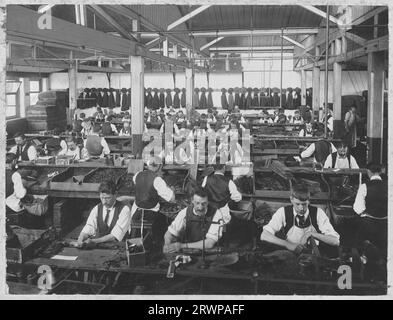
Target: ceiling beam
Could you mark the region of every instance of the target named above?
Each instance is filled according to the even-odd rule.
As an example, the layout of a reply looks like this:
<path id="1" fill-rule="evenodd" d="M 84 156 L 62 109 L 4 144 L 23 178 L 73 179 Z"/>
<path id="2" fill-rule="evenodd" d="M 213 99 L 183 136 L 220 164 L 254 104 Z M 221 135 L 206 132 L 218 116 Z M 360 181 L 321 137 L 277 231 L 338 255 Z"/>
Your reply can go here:
<path id="1" fill-rule="evenodd" d="M 96 14 L 102 18 L 103 20 L 114 28 L 115 28 L 117 32 L 125 38 L 128 39 L 137 41 L 137 40 L 131 33 L 127 31 L 119 24 L 106 12 L 99 6 L 97 5 L 90 5 L 90 6 Z"/>
<path id="2" fill-rule="evenodd" d="M 351 22 L 350 22 L 349 26 L 356 26 L 368 20 L 378 14 L 383 12 L 384 11 L 388 10 L 388 7 L 386 6 L 380 6 L 376 8 L 357 18 L 356 18 Z"/>
<path id="3" fill-rule="evenodd" d="M 323 11 L 313 6 L 309 5 L 299 5 L 302 7 L 312 12 L 317 15 L 322 16 L 320 17 L 326 18 L 326 13 Z M 338 19 L 330 15 L 329 16 L 329 20 L 338 25 L 342 25 L 342 22 Z"/>
<path id="4" fill-rule="evenodd" d="M 245 29 L 239 30 L 223 30 L 201 31 L 191 31 L 190 33 L 195 37 L 217 37 L 222 36 L 226 37 L 237 36 L 247 36 L 254 35 L 252 36 L 281 35 L 282 33 L 281 28 L 279 29 L 265 29 L 243 30 Z M 311 34 L 317 34 L 319 30 L 318 28 L 283 28 L 283 35 Z M 141 34 L 141 38 L 153 38 L 159 35 L 156 33 L 147 32 Z"/>
<path id="5" fill-rule="evenodd" d="M 219 37 L 215 39 L 206 44 L 201 47 L 200 48 L 201 52 L 202 51 L 208 48 L 214 44 L 222 40 L 223 39 L 225 38 L 223 37 Z"/>
<path id="6" fill-rule="evenodd" d="M 304 49 L 305 49 L 305 46 L 296 41 L 291 38 L 287 36 L 282 36 L 282 38 L 301 48 Z"/>
<path id="7" fill-rule="evenodd" d="M 210 5 L 203 5 L 198 8 L 187 14 L 181 18 L 168 25 L 167 29 L 168 31 L 171 30 L 177 26 L 181 24 L 195 16 L 212 6 Z"/>
<path id="8" fill-rule="evenodd" d="M 255 47 L 251 47 L 247 46 L 249 47 L 215 47 L 208 49 L 211 51 L 258 51 L 281 51 L 281 46 L 269 46 Z M 292 46 L 283 46 L 283 50 L 292 50 L 295 48 Z"/>
<path id="9" fill-rule="evenodd" d="M 388 35 L 375 39 L 367 41 L 366 45 L 362 48 L 357 49 L 343 54 L 332 57 L 328 59 L 328 64 L 330 65 L 336 62 L 342 63 L 350 60 L 356 58 L 364 56 L 368 54 L 368 53 L 381 51 L 388 50 Z M 325 61 L 323 60 L 317 61 L 319 62 L 311 63 L 295 68 L 295 71 L 310 69 L 315 66 L 316 68 L 317 66 L 321 67 L 325 65 Z"/>
<path id="10" fill-rule="evenodd" d="M 349 32 L 346 32 L 345 35 L 346 38 L 353 41 L 354 42 L 362 46 L 365 46 L 367 42 L 367 40 L 359 36 Z"/>

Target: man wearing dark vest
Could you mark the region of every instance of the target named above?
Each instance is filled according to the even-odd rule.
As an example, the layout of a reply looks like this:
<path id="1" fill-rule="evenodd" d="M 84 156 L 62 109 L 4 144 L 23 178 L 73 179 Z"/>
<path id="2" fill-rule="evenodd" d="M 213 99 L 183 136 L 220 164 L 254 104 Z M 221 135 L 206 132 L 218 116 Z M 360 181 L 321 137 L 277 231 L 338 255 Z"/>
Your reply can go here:
<path id="1" fill-rule="evenodd" d="M 93 128 L 93 132 L 89 135 L 87 137 L 85 141 L 84 142 L 83 158 L 99 157 L 103 157 L 110 154 L 110 150 L 108 145 L 104 137 L 100 137 L 100 130 L 101 128 L 99 124 L 95 124 Z"/>
<path id="2" fill-rule="evenodd" d="M 337 151 L 333 144 L 328 141 L 322 139 L 310 144 L 300 155 L 300 158 L 305 159 L 314 156 L 314 161 L 319 163 L 324 164 L 328 155 Z"/>
<path id="3" fill-rule="evenodd" d="M 334 247 L 339 245 L 339 235 L 332 226 L 325 212 L 321 209 L 310 205 L 310 193 L 307 185 L 293 185 L 291 192 L 290 198 L 292 205 L 282 207 L 277 210 L 268 224 L 264 228 L 260 239 L 276 246 L 285 248 L 290 251 L 297 253 L 302 252 L 311 235 L 317 242 L 321 242 Z"/>
<path id="4" fill-rule="evenodd" d="M 117 135 L 118 133 L 116 126 L 113 123 L 112 125 L 113 116 L 111 115 L 107 116 L 106 116 L 105 120 L 102 124 L 101 129 L 102 134 L 105 136 Z"/>
<path id="5" fill-rule="evenodd" d="M 228 205 L 228 202 L 231 200 L 237 202 L 242 201 L 242 195 L 238 190 L 234 182 L 230 179 L 224 176 L 226 167 L 225 164 L 216 164 L 214 166 L 215 172 L 208 176 L 206 176 L 202 182 L 202 187 L 206 189 L 208 196 L 209 204 L 213 207 L 220 211 L 224 219 L 225 224 L 229 222 L 231 217 Z"/>
<path id="6" fill-rule="evenodd" d="M 222 236 L 222 226 L 225 222 L 220 211 L 209 204 L 207 190 L 198 187 L 193 193 L 191 205 L 179 212 L 165 234 L 164 238 L 165 242 L 163 251 L 167 253 L 177 252 L 183 248 L 203 249 L 203 239 L 205 243 L 205 249 L 212 249 Z"/>
<path id="7" fill-rule="evenodd" d="M 34 145 L 30 144 L 27 140 L 24 134 L 20 133 L 16 133 L 14 136 L 15 141 L 16 145 L 11 148 L 9 152 L 15 154 L 15 159 L 18 161 L 32 161 L 36 159 L 37 155 L 37 151 Z"/>
<path id="8" fill-rule="evenodd" d="M 374 163 L 370 163 L 367 167 L 369 182 L 360 185 L 353 207 L 354 211 L 360 216 L 359 225 L 357 236 L 358 241 L 368 240 L 386 252 L 387 240 L 387 219 L 388 187 L 386 181 L 382 180 L 381 175 L 381 165 Z"/>
<path id="9" fill-rule="evenodd" d="M 327 156 L 324 166 L 324 168 L 350 169 L 359 169 L 359 167 L 357 163 L 355 158 L 349 153 L 348 146 L 344 141 L 341 141 L 338 146 L 337 148 L 337 152 L 335 152 Z"/>
<path id="10" fill-rule="evenodd" d="M 299 131 L 299 137 L 313 137 L 314 135 L 313 127 L 311 123 L 310 122 L 306 122 L 304 128 Z"/>
<path id="11" fill-rule="evenodd" d="M 151 157 L 147 162 L 147 166 L 148 170 L 138 172 L 134 175 L 133 179 L 135 186 L 135 200 L 132 207 L 131 212 L 132 219 L 140 219 L 142 210 L 138 209 L 144 209 L 144 215 L 147 220 L 153 220 L 152 233 L 153 241 L 157 244 L 161 241 L 167 227 L 166 222 L 166 217 L 159 212 L 160 208 L 160 197 L 168 202 L 173 202 L 175 199 L 175 195 L 172 189 L 169 188 L 164 180 L 158 175 L 158 171 L 162 162 L 158 157 Z"/>
<path id="12" fill-rule="evenodd" d="M 113 241 L 115 240 L 122 241 L 130 226 L 131 220 L 130 208 L 127 206 L 116 200 L 116 184 L 112 181 L 105 181 L 100 184 L 99 190 L 101 202 L 92 209 L 87 221 L 78 238 L 78 244 L 81 245 L 84 243 L 100 243 Z"/>

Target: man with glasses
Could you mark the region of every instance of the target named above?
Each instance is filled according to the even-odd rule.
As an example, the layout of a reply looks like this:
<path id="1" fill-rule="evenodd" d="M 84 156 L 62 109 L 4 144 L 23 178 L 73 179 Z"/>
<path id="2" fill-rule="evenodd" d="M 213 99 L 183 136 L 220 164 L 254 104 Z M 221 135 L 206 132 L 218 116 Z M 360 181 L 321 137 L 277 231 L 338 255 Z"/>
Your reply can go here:
<path id="1" fill-rule="evenodd" d="M 279 208 L 275 213 L 269 223 L 265 226 L 261 235 L 261 240 L 273 245 L 284 248 L 295 253 L 301 253 L 305 248 L 310 238 L 313 237 L 317 244 L 321 242 L 330 246 L 337 247 L 339 244 L 339 235 L 332 226 L 325 212 L 321 209 L 310 205 L 310 191 L 306 185 L 293 185 L 290 197 L 291 205 Z"/>

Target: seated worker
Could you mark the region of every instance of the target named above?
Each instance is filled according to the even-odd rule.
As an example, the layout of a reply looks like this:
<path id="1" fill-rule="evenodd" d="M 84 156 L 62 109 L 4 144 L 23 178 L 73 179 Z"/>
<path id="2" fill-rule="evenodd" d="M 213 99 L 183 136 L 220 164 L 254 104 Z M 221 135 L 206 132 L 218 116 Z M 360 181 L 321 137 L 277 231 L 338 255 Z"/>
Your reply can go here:
<path id="1" fill-rule="evenodd" d="M 93 128 L 93 124 L 91 119 L 89 118 L 85 118 L 82 123 L 82 128 L 81 133 L 83 136 L 87 136 L 87 135 L 91 134 Z"/>
<path id="2" fill-rule="evenodd" d="M 111 123 L 113 119 L 113 116 L 111 115 L 105 117 L 105 121 L 102 123 L 101 128 L 101 133 L 105 136 L 119 135 L 117 129 L 115 125 Z"/>
<path id="3" fill-rule="evenodd" d="M 325 140 L 322 139 L 310 144 L 305 150 L 301 152 L 300 157 L 300 158 L 305 159 L 314 156 L 314 162 L 317 162 L 322 164 L 322 166 L 325 162 L 327 157 L 332 153 L 337 152 L 337 151 L 333 144 Z"/>
<path id="4" fill-rule="evenodd" d="M 349 153 L 348 145 L 343 141 L 341 141 L 337 147 L 337 151 L 327 156 L 324 166 L 324 168 L 328 168 L 349 169 L 359 169 L 359 167 L 357 163 L 355 158 Z"/>
<path id="5" fill-rule="evenodd" d="M 18 161 L 32 161 L 36 159 L 37 157 L 37 151 L 34 145 L 27 141 L 25 135 L 19 132 L 14 135 L 14 137 L 16 145 L 11 148 L 9 152 L 10 153 L 15 154 L 15 159 Z"/>
<path id="6" fill-rule="evenodd" d="M 120 131 L 119 136 L 131 136 L 131 129 L 130 122 L 131 124 L 130 120 L 126 119 L 124 119 L 123 122 L 123 127 Z"/>
<path id="7" fill-rule="evenodd" d="M 273 121 L 270 116 L 266 111 L 262 111 L 260 114 L 259 124 L 260 123 L 270 124 L 274 122 Z"/>
<path id="8" fill-rule="evenodd" d="M 332 226 L 325 212 L 321 209 L 310 205 L 310 191 L 306 185 L 293 185 L 291 191 L 290 200 L 292 205 L 282 207 L 277 210 L 268 224 L 264 226 L 260 239 L 274 245 L 285 248 L 290 251 L 298 253 L 302 252 L 311 236 L 317 240 L 331 246 L 339 246 L 339 235 Z"/>
<path id="9" fill-rule="evenodd" d="M 99 124 L 95 124 L 93 128 L 93 132 L 89 135 L 87 137 L 84 141 L 84 152 L 83 150 L 84 155 L 83 158 L 100 157 L 102 158 L 110 154 L 110 150 L 108 145 L 104 137 L 100 137 L 100 133 L 101 127 Z"/>
<path id="10" fill-rule="evenodd" d="M 299 137 L 313 137 L 314 135 L 314 133 L 312 123 L 308 122 L 306 122 L 304 128 L 300 130 L 299 135 Z"/>
<path id="11" fill-rule="evenodd" d="M 298 110 L 297 109 L 294 113 L 294 115 L 292 121 L 293 124 L 299 124 L 299 125 L 303 124 L 304 121 L 300 114 L 300 111 Z"/>
<path id="12" fill-rule="evenodd" d="M 287 122 L 287 118 L 284 112 L 284 109 L 279 109 L 278 113 L 275 112 L 276 116 L 275 115 L 274 123 L 285 124 Z"/>
<path id="13" fill-rule="evenodd" d="M 79 146 L 77 145 L 76 138 L 75 138 L 71 136 L 67 136 L 65 140 L 66 144 L 66 148 L 61 150 L 58 155 L 61 156 L 72 156 L 74 160 L 80 160 L 81 154 L 81 152 Z"/>
<path id="14" fill-rule="evenodd" d="M 46 155 L 56 155 L 63 150 L 67 150 L 67 145 L 65 141 L 64 140 L 60 138 L 61 131 L 58 127 L 53 130 L 54 131 L 53 136 L 52 138 L 48 139 L 44 146 L 44 150 Z"/>
<path id="15" fill-rule="evenodd" d="M 100 199 L 101 202 L 92 209 L 85 225 L 78 238 L 78 244 L 81 245 L 84 243 L 100 243 L 113 241 L 115 240 L 122 241 L 128 230 L 131 222 L 131 215 L 129 206 L 123 204 L 116 200 L 116 186 L 114 182 L 109 180 L 101 183 L 99 187 Z"/>
<path id="16" fill-rule="evenodd" d="M 215 164 L 214 167 L 214 173 L 211 174 L 203 179 L 201 186 L 207 191 L 208 196 L 209 204 L 214 207 L 221 212 L 225 223 L 228 223 L 231 219 L 229 210 L 228 203 L 231 200 L 235 202 L 238 202 L 242 200 L 242 195 L 238 190 L 235 184 L 232 180 L 224 176 L 226 168 L 225 164 Z"/>
<path id="17" fill-rule="evenodd" d="M 131 215 L 134 219 L 138 209 L 144 209 L 145 218 L 153 220 L 152 230 L 153 236 L 153 241 L 157 244 L 160 242 L 166 229 L 166 217 L 159 212 L 160 208 L 160 197 L 168 202 L 173 202 L 175 199 L 175 195 L 172 189 L 168 187 L 165 181 L 158 174 L 161 164 L 161 160 L 157 157 L 150 157 L 147 162 L 147 170 L 138 172 L 134 175 L 133 179 L 135 186 L 135 200 L 132 206 Z"/>
<path id="18" fill-rule="evenodd" d="M 75 132 L 81 132 L 83 128 L 82 125 L 82 124 L 85 119 L 86 118 L 85 113 L 80 113 L 79 116 L 75 116 L 76 120 L 74 121 L 72 130 Z"/>
<path id="19" fill-rule="evenodd" d="M 205 249 L 212 249 L 222 236 L 222 227 L 225 223 L 225 218 L 220 211 L 209 204 L 207 191 L 202 188 L 197 188 L 193 193 L 191 204 L 186 208 L 180 211 L 168 229 L 164 236 L 164 242 L 165 240 L 163 251 L 167 253 L 179 252 L 182 248 L 186 248 L 203 249 L 203 238 L 205 241 Z"/>
<path id="20" fill-rule="evenodd" d="M 357 239 L 358 243 L 368 240 L 378 247 L 386 254 L 387 238 L 387 219 L 388 187 L 386 181 L 382 180 L 381 176 L 382 169 L 380 165 L 375 163 L 370 163 L 367 167 L 367 171 L 369 179 L 368 183 L 361 184 L 358 190 L 355 201 L 353 205 L 353 209 L 360 217 L 357 233 Z"/>

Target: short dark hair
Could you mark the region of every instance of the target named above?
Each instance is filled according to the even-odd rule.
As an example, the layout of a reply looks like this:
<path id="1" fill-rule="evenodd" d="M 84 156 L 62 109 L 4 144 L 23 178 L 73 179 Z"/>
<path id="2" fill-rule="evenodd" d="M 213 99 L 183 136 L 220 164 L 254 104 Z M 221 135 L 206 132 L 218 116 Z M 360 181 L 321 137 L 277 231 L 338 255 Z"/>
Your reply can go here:
<path id="1" fill-rule="evenodd" d="M 104 193 L 113 195 L 115 194 L 117 190 L 115 182 L 112 180 L 106 180 L 102 182 L 99 187 L 99 193 Z"/>
<path id="2" fill-rule="evenodd" d="M 367 164 L 367 169 L 371 171 L 373 173 L 381 173 L 382 171 L 382 165 L 378 163 L 374 162 L 371 162 Z"/>
<path id="3" fill-rule="evenodd" d="M 20 132 L 18 132 L 14 134 L 14 138 L 21 137 L 19 138 L 25 139 L 26 139 L 26 138 L 24 134 Z"/>
<path id="4" fill-rule="evenodd" d="M 202 187 L 198 187 L 193 191 L 192 196 L 193 198 L 196 195 L 203 198 L 208 197 L 208 194 L 205 188 Z"/>
<path id="5" fill-rule="evenodd" d="M 348 143 L 345 141 L 342 140 L 338 143 L 337 148 L 346 148 L 348 147 Z"/>
<path id="6" fill-rule="evenodd" d="M 295 198 L 301 201 L 306 201 L 310 199 L 310 192 L 308 186 L 305 184 L 293 184 L 291 188 L 290 194 L 292 198 Z"/>
<path id="7" fill-rule="evenodd" d="M 85 113 L 80 113 L 79 116 L 79 118 L 85 118 L 86 117 Z"/>
<path id="8" fill-rule="evenodd" d="M 225 169 L 225 165 L 226 167 L 225 163 L 220 163 L 218 160 L 217 163 L 213 165 L 213 167 L 215 171 L 220 170 L 220 171 Z"/>

